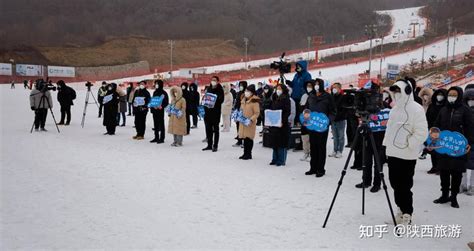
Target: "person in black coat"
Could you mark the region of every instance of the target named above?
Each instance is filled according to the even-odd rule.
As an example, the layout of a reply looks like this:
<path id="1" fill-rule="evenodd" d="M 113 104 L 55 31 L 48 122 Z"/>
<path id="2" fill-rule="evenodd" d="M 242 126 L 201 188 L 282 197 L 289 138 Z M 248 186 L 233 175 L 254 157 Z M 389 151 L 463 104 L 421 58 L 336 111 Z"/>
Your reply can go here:
<path id="1" fill-rule="evenodd" d="M 135 127 L 137 134 L 132 138 L 138 140 L 143 140 L 146 128 L 146 119 L 148 111 L 148 105 L 151 98 L 150 94 L 146 88 L 146 83 L 147 82 L 143 81 L 139 83 L 139 88 L 135 91 L 133 100 L 132 100 L 135 117 Z"/>
<path id="2" fill-rule="evenodd" d="M 271 109 L 272 100 L 272 96 L 274 92 L 274 88 L 270 85 L 266 85 L 263 87 L 263 91 L 261 99 L 261 109 L 260 113 L 262 117 L 262 121 L 264 121 L 264 111 L 267 109 Z"/>
<path id="3" fill-rule="evenodd" d="M 244 94 L 248 85 L 249 84 L 245 81 L 240 81 L 239 84 L 239 92 L 236 93 L 236 96 L 234 104 L 233 110 L 236 111 L 240 110 L 241 102 L 244 96 Z M 243 140 L 238 137 L 239 127 L 240 122 L 236 122 L 237 135 L 238 136 L 234 138 L 237 140 L 236 144 L 232 145 L 235 147 L 239 147 L 242 146 Z"/>
<path id="4" fill-rule="evenodd" d="M 189 101 L 186 101 L 187 114 L 189 114 L 192 118 L 193 125 L 189 128 L 192 128 L 190 129 L 197 128 L 198 120 L 198 108 L 200 100 L 200 95 L 198 91 L 198 87 L 196 83 L 191 83 L 189 87 Z"/>
<path id="5" fill-rule="evenodd" d="M 103 81 L 100 88 L 98 90 L 97 97 L 99 104 L 99 112 L 98 117 L 100 118 L 102 116 L 103 106 L 103 101 L 104 97 L 106 94 L 108 90 L 108 86 L 110 86 L 104 81 Z"/>
<path id="6" fill-rule="evenodd" d="M 190 93 L 188 89 L 189 88 L 189 84 L 187 82 L 183 82 L 181 85 L 182 93 L 183 91 L 183 96 L 182 96 L 185 100 L 187 105 L 190 101 Z M 187 107 L 186 107 L 186 124 L 187 122 L 186 129 L 186 133 L 188 134 L 190 133 L 191 121 L 191 116 L 189 112 L 189 108 Z"/>
<path id="7" fill-rule="evenodd" d="M 273 150 L 272 160 L 269 165 L 283 166 L 287 165 L 286 164 L 287 151 L 289 140 L 289 136 L 288 132 L 290 127 L 290 122 L 289 124 L 288 118 L 291 112 L 291 105 L 289 93 L 288 89 L 285 85 L 279 84 L 275 87 L 275 91 L 272 96 L 272 101 L 270 106 L 267 110 L 281 110 L 281 127 L 269 127 L 270 140 L 269 145 Z"/>
<path id="8" fill-rule="evenodd" d="M 441 131 L 446 130 L 462 133 L 468 141 L 468 152 L 474 141 L 474 130 L 472 129 L 474 125 L 473 118 L 470 108 L 463 103 L 463 90 L 459 87 L 451 87 L 448 91 L 447 103 L 446 106 L 442 108 L 434 124 L 434 126 L 439 128 Z M 452 207 L 459 208 L 459 205 L 457 201 L 457 194 L 459 193 L 462 177 L 462 173 L 466 171 L 467 154 L 459 157 L 453 157 L 443 154 L 439 154 L 438 165 L 440 169 L 441 188 L 442 194 L 440 198 L 434 200 L 434 203 L 445 203 L 450 201 Z M 451 190 L 451 196 L 448 195 Z"/>
<path id="9" fill-rule="evenodd" d="M 217 95 L 217 99 L 213 108 L 205 107 L 204 121 L 206 129 L 207 147 L 204 148 L 203 151 L 211 150 L 216 153 L 218 149 L 219 137 L 219 126 L 221 114 L 221 107 L 224 100 L 224 93 L 223 88 L 219 82 L 219 78 L 217 76 L 213 76 L 211 80 L 211 85 L 207 87 L 206 92 L 211 93 Z"/>
<path id="10" fill-rule="evenodd" d="M 134 88 L 133 87 L 133 83 L 129 83 L 129 85 L 126 89 L 126 98 L 128 106 L 128 116 L 132 116 L 133 109 L 132 108 L 132 103 L 129 102 L 130 98 L 130 96 Z"/>
<path id="11" fill-rule="evenodd" d="M 149 142 L 151 143 L 155 143 L 159 144 L 164 143 L 165 137 L 165 124 L 164 120 L 165 110 L 169 103 L 169 97 L 167 93 L 164 89 L 164 84 L 162 80 L 155 80 L 155 90 L 152 97 L 163 96 L 163 100 L 161 106 L 152 108 L 150 110 L 153 116 L 154 126 L 154 139 Z"/>
<path id="12" fill-rule="evenodd" d="M 324 81 L 318 78 L 314 81 L 309 82 L 306 87 L 314 89 L 309 94 L 306 108 L 313 112 L 324 113 L 329 118 L 331 122 L 335 120 L 336 110 L 334 100 L 331 95 L 326 92 L 324 88 Z M 310 151 L 311 153 L 310 170 L 305 173 L 307 175 L 316 175 L 316 177 L 321 177 L 325 175 L 326 151 L 328 132 L 328 130 L 324 132 L 309 131 L 310 139 Z"/>
<path id="13" fill-rule="evenodd" d="M 60 108 L 61 114 L 61 119 L 58 125 L 69 125 L 71 120 L 71 106 L 74 105 L 72 101 L 76 99 L 76 93 L 74 89 L 66 85 L 64 81 L 62 80 L 57 81 L 58 89 L 57 99 L 60 104 L 61 110 Z M 67 115 L 67 118 L 66 123 L 64 123 L 64 122 Z"/>
<path id="14" fill-rule="evenodd" d="M 439 89 L 435 91 L 434 92 L 432 96 L 432 101 L 427 110 L 426 113 L 428 128 L 432 128 L 439 114 L 439 113 L 444 106 L 446 106 L 447 100 L 447 90 L 443 89 Z M 438 156 L 437 152 L 433 151 L 429 151 L 425 150 L 431 155 L 432 168 L 428 171 L 428 174 L 439 174 L 438 160 Z"/>
<path id="15" fill-rule="evenodd" d="M 407 76 L 406 80 L 409 81 L 412 86 L 412 90 L 416 90 L 415 91 L 411 93 L 413 93 L 415 102 L 421 105 L 423 105 L 423 101 L 421 97 L 419 97 L 419 94 L 421 90 L 421 87 L 417 87 L 416 80 L 414 78 L 408 77 Z"/>
<path id="16" fill-rule="evenodd" d="M 112 84 L 108 84 L 106 88 L 107 90 L 104 96 L 103 97 L 101 104 L 103 105 L 103 124 L 106 128 L 107 132 L 103 134 L 105 135 L 113 135 L 115 134 L 116 126 L 117 126 L 116 119 L 116 115 L 118 110 L 119 98 L 117 91 L 117 85 L 114 83 L 110 83 Z"/>

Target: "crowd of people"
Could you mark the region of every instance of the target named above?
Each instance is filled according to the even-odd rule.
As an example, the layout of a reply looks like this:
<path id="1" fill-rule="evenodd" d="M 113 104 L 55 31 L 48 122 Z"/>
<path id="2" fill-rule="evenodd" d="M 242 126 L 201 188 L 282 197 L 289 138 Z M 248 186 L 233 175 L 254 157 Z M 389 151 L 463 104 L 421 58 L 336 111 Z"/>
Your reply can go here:
<path id="1" fill-rule="evenodd" d="M 235 85 L 227 83 L 221 84 L 218 76 L 212 77 L 210 84 L 204 87 L 203 92 L 215 95 L 215 103 L 211 106 L 201 106 L 201 93 L 197 84 L 183 83 L 166 91 L 162 80 L 155 80 L 151 96 L 146 81 L 126 86 L 103 82 L 98 91 L 99 114 L 106 129 L 105 135 L 114 135 L 122 117 L 121 126 L 125 126 L 127 110 L 129 116 L 134 116 L 135 140 L 144 140 L 148 112 L 152 113 L 154 138 L 149 142 L 160 144 L 165 142 L 166 131 L 173 136 L 171 147 L 182 147 L 184 137 L 197 128 L 200 116 L 204 122 L 206 135 L 204 151 L 217 152 L 219 148 L 220 132 L 230 132 L 232 111 L 241 111 L 248 123 L 235 121 L 236 133 L 236 142 L 233 146 L 243 148 L 242 160 L 251 160 L 255 138 L 262 135 L 262 144 L 273 149 L 270 165 L 285 166 L 289 147 L 295 145 L 292 129 L 301 133 L 302 162 L 309 163 L 309 169 L 305 174 L 320 178 L 326 174 L 326 158 L 343 158 L 344 148 L 351 147 L 354 151 L 354 158 L 351 169 L 363 170 L 363 182 L 354 186 L 358 188 L 368 188 L 375 193 L 381 189 L 380 168 L 387 163 L 390 183 L 394 191 L 394 199 L 398 208 L 397 223 L 410 224 L 413 211 L 413 198 L 412 189 L 416 163 L 430 155 L 432 167 L 427 173 L 440 175 L 441 196 L 433 202 L 438 204 L 450 202 L 453 208 L 460 208 L 456 197 L 460 193 L 473 194 L 474 175 L 467 175 L 465 170 L 474 170 L 474 158 L 469 149 L 474 142 L 474 85 L 468 85 L 464 91 L 458 87 L 433 89 L 426 87 L 417 87 L 415 79 L 410 78 L 400 79 L 386 89 L 374 82 L 369 88 L 382 96 L 379 106 L 389 114 L 386 124 L 373 133 L 373 143 L 363 137 L 355 137 L 362 122 L 361 117 L 349 104 L 354 102 L 354 94 L 343 89 L 340 83 L 329 85 L 319 78 L 313 79 L 306 68 L 306 61 L 296 63 L 296 73 L 292 81 L 272 85 L 261 83 L 255 85 L 242 81 Z M 426 143 L 430 130 L 447 130 L 461 133 L 467 139 L 468 145 L 463 156 L 455 157 L 439 153 Z M 31 91 L 30 101 L 32 110 L 36 113 L 35 128 L 43 130 L 48 109 L 52 106 L 51 94 L 40 85 Z M 74 91 L 62 81 L 58 81 L 58 100 L 61 106 L 61 124 L 68 125 L 71 121 L 70 109 L 76 96 Z M 330 119 L 330 130 L 318 131 L 308 129 L 300 120 L 300 114 L 306 111 L 321 113 Z M 265 114 L 266 110 L 282 112 L 280 126 L 265 126 Z M 162 98 L 159 106 L 149 107 L 150 101 L 156 97 Z M 44 93 L 49 102 L 40 104 L 39 93 Z M 333 148 L 327 153 L 329 131 L 333 142 Z M 168 118 L 168 127 L 165 131 L 165 114 Z"/>

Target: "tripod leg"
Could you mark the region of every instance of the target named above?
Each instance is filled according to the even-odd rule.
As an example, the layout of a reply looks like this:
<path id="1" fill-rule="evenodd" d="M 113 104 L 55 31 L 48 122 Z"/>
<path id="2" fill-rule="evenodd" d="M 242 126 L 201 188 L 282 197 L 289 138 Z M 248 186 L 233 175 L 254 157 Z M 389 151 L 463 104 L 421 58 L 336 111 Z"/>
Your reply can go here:
<path id="1" fill-rule="evenodd" d="M 337 196 L 341 186 L 343 182 L 344 177 L 347 171 L 347 168 L 348 166 L 353 153 L 360 133 L 361 128 L 357 128 L 357 131 L 353 141 L 352 144 L 349 154 L 347 158 L 343 169 L 341 173 L 341 176 L 338 182 L 338 187 L 337 185 L 336 191 L 334 195 L 329 209 L 325 219 L 324 223 L 322 227 L 325 228 L 335 202 Z"/>
<path id="2" fill-rule="evenodd" d="M 48 98 L 44 95 L 43 95 L 42 99 L 43 98 L 47 101 L 49 109 L 51 113 L 54 123 L 55 127 L 56 126 L 58 133 L 60 133 L 59 126 L 58 128 L 57 122 L 55 118 L 54 114 L 52 110 L 51 105 L 49 102 Z"/>
<path id="3" fill-rule="evenodd" d="M 362 138 L 362 178 L 362 215 L 365 215 L 365 185 L 364 174 L 366 171 L 367 166 L 366 165 L 366 153 L 367 141 L 365 137 L 363 135 Z M 366 130 L 365 128 L 364 130 Z"/>
<path id="4" fill-rule="evenodd" d="M 371 143 L 374 155 L 375 161 L 375 165 L 380 176 L 381 181 L 383 185 L 383 189 L 384 189 L 391 216 L 395 227 L 397 225 L 390 199 L 387 189 L 387 186 L 384 178 L 384 174 L 382 170 L 382 166 L 380 160 L 380 156 L 376 148 L 375 140 L 371 131 L 369 129 L 369 136 Z"/>
<path id="5" fill-rule="evenodd" d="M 84 107 L 83 114 L 82 118 L 81 123 L 82 128 L 84 128 L 84 127 L 86 112 L 88 104 L 89 94 L 90 93 L 89 90 L 86 94 L 85 104 Z"/>
<path id="6" fill-rule="evenodd" d="M 60 133 L 59 127 L 58 126 L 53 112 L 51 107 L 49 108 L 53 119 L 55 125 L 57 129 L 58 133 Z M 48 102 L 49 104 L 49 101 Z"/>
<path id="7" fill-rule="evenodd" d="M 93 98 L 95 103 L 98 108 L 99 109 L 100 109 L 99 106 L 98 102 L 95 97 L 93 93 L 91 91 L 90 94 L 92 95 L 92 99 Z"/>

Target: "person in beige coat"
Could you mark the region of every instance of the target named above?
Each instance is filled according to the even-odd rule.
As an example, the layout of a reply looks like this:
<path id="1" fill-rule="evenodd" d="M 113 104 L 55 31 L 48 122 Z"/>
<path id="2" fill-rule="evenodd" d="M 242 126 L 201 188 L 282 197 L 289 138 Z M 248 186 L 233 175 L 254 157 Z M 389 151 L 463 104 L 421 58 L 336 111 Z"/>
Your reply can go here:
<path id="1" fill-rule="evenodd" d="M 421 89 L 418 95 L 422 100 L 422 105 L 424 109 L 425 112 L 425 114 L 428 108 L 431 103 L 433 92 L 434 91 L 430 88 L 425 87 Z"/>
<path id="2" fill-rule="evenodd" d="M 233 97 L 231 91 L 230 93 L 231 88 L 229 83 L 225 83 L 224 85 L 223 83 L 224 97 L 224 101 L 221 108 L 221 112 L 223 121 L 223 127 L 222 132 L 228 132 L 230 131 L 231 123 L 231 115 L 233 103 Z"/>
<path id="3" fill-rule="evenodd" d="M 251 85 L 247 87 L 247 88 L 242 99 L 240 108 L 242 111 L 244 117 L 250 119 L 250 125 L 244 125 L 243 123 L 239 123 L 239 138 L 243 139 L 244 149 L 244 153 L 239 159 L 247 160 L 252 158 L 253 139 L 254 139 L 256 132 L 256 126 L 257 120 L 260 114 L 260 98 L 256 94 L 255 85 Z"/>
<path id="4" fill-rule="evenodd" d="M 174 136 L 174 142 L 170 145 L 177 147 L 182 146 L 183 136 L 187 134 L 186 127 L 186 101 L 183 97 L 183 93 L 181 88 L 174 86 L 170 91 L 171 101 L 170 105 L 171 105 L 178 109 L 182 112 L 182 115 L 179 117 L 173 114 L 169 114 L 168 132 Z"/>

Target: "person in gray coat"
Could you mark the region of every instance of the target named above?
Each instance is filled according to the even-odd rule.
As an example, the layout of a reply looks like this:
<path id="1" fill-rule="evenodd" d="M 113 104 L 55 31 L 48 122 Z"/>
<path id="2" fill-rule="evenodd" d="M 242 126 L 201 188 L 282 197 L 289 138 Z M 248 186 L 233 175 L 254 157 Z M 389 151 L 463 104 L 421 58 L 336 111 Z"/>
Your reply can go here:
<path id="1" fill-rule="evenodd" d="M 35 118 L 34 123 L 35 131 L 39 131 L 41 128 L 41 131 L 47 131 L 45 128 L 45 124 L 47 116 L 48 109 L 53 108 L 53 103 L 52 98 L 50 92 L 47 88 L 45 82 L 42 80 L 38 80 L 35 85 L 35 88 L 31 91 L 30 96 L 30 105 L 31 109 L 35 112 Z M 45 99 L 41 99 L 44 95 Z"/>

